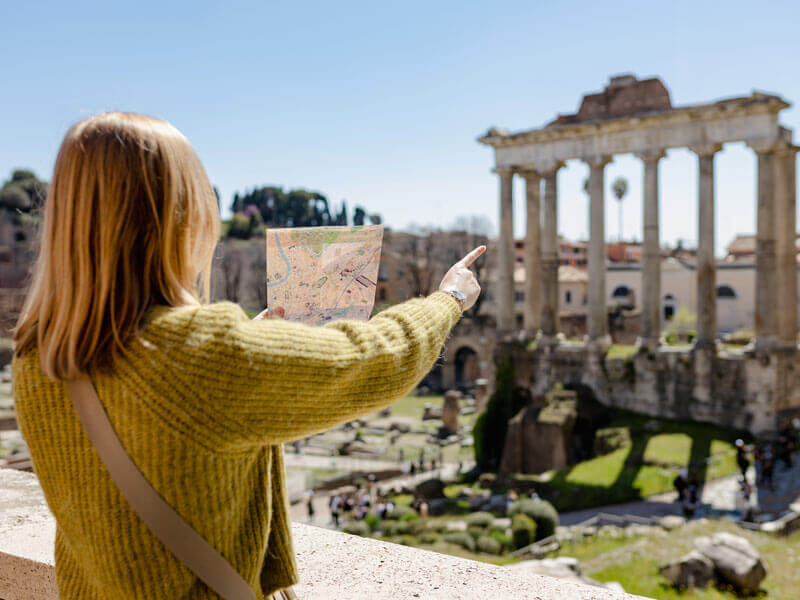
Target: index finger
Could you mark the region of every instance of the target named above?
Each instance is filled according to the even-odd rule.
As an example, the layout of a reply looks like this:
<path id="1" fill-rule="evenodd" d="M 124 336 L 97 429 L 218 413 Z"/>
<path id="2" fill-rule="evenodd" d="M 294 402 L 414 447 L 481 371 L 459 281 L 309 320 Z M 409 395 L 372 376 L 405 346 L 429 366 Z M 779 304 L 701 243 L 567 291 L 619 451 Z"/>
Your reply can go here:
<path id="1" fill-rule="evenodd" d="M 486 251 L 486 247 L 487 246 L 483 245 L 476 248 L 469 253 L 463 258 L 459 261 L 463 266 L 468 267 L 472 265 L 476 259 L 482 255 Z"/>

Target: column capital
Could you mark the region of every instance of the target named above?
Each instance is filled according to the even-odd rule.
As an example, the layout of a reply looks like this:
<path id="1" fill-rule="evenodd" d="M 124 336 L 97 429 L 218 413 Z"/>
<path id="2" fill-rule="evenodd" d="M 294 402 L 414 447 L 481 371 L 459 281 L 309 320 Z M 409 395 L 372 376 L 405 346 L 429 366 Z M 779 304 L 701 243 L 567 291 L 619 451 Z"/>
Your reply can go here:
<path id="1" fill-rule="evenodd" d="M 796 151 L 797 147 L 787 141 L 773 138 L 766 138 L 768 139 L 752 140 L 747 140 L 747 145 L 757 154 L 768 154 L 788 152 L 792 150 Z"/>
<path id="2" fill-rule="evenodd" d="M 776 144 L 773 151 L 776 155 L 783 156 L 791 155 L 793 156 L 800 150 L 800 146 L 797 146 L 789 142 L 781 142 L 783 143 Z"/>
<path id="3" fill-rule="evenodd" d="M 516 170 L 515 167 L 509 166 L 499 166 L 501 167 L 496 167 L 491 170 L 491 172 L 498 175 L 502 177 L 506 177 L 513 176 Z"/>
<path id="4" fill-rule="evenodd" d="M 542 177 L 540 173 L 535 169 L 531 167 L 521 167 L 515 171 L 519 176 L 526 180 L 538 180 Z"/>
<path id="5" fill-rule="evenodd" d="M 546 159 L 548 160 L 543 160 L 533 165 L 533 169 L 542 177 L 554 174 L 561 168 L 564 166 L 565 162 L 552 159 Z"/>
<path id="6" fill-rule="evenodd" d="M 599 154 L 597 155 L 591 155 L 582 157 L 581 160 L 593 168 L 602 168 L 607 164 L 613 161 L 613 155 L 608 155 Z"/>
<path id="7" fill-rule="evenodd" d="M 689 146 L 690 150 L 700 157 L 713 157 L 713 155 L 721 150 L 722 146 L 721 144 L 701 144 L 697 145 L 693 145 Z"/>
<path id="8" fill-rule="evenodd" d="M 648 149 L 640 151 L 634 153 L 635 156 L 645 163 L 650 163 L 657 162 L 666 156 L 666 151 L 662 148 L 658 149 Z"/>

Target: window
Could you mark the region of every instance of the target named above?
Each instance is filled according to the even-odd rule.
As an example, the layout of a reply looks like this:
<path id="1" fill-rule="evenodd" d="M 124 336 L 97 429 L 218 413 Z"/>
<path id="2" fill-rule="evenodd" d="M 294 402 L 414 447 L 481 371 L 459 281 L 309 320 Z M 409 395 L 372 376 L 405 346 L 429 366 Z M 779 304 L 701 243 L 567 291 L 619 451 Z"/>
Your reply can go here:
<path id="1" fill-rule="evenodd" d="M 570 292 L 569 290 L 565 292 L 565 303 L 570 305 L 572 298 L 571 290 Z"/>
<path id="2" fill-rule="evenodd" d="M 612 294 L 613 297 L 618 298 L 627 298 L 630 294 L 630 289 L 624 285 L 620 285 L 615 288 Z"/>
<path id="3" fill-rule="evenodd" d="M 718 286 L 716 292 L 717 298 L 729 298 L 731 299 L 736 298 L 736 294 L 732 287 L 728 285 L 723 284 L 723 285 Z"/>
<path id="4" fill-rule="evenodd" d="M 381 301 L 385 301 L 387 296 L 386 289 L 385 287 L 381 287 L 379 291 L 378 298 Z"/>
<path id="5" fill-rule="evenodd" d="M 385 266 L 382 262 L 379 267 L 378 277 L 378 281 L 380 282 L 387 281 L 388 279 Z"/>
<path id="6" fill-rule="evenodd" d="M 665 322 L 673 318 L 676 311 L 676 300 L 674 294 L 668 293 L 664 295 L 662 303 L 663 311 L 663 318 Z"/>
<path id="7" fill-rule="evenodd" d="M 515 291 L 515 302 L 519 303 L 524 301 L 524 292 L 522 291 Z"/>

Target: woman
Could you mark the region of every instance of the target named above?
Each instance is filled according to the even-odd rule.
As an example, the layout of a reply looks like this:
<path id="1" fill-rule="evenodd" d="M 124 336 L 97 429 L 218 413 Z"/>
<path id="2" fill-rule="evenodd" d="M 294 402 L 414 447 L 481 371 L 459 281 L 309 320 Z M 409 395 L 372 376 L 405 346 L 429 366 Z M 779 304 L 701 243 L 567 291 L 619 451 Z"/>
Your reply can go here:
<path id="1" fill-rule="evenodd" d="M 114 484 L 77 417 L 66 388 L 69 381 L 89 377 L 127 454 L 160 496 L 238 572 L 257 598 L 265 598 L 298 582 L 288 517 L 282 445 L 378 410 L 407 393 L 432 366 L 461 311 L 472 306 L 481 290 L 467 266 L 485 250 L 479 247 L 445 274 L 440 292 L 386 310 L 367 322 L 341 321 L 317 328 L 275 319 L 252 321 L 233 303 L 200 304 L 208 295 L 210 265 L 219 227 L 217 201 L 199 159 L 183 135 L 166 122 L 133 114 L 109 113 L 84 120 L 68 131 L 59 152 L 45 208 L 40 252 L 31 290 L 15 333 L 14 392 L 19 423 L 57 527 L 55 552 L 57 580 L 61 599 L 218 598 L 216 594 L 154 537 Z"/>

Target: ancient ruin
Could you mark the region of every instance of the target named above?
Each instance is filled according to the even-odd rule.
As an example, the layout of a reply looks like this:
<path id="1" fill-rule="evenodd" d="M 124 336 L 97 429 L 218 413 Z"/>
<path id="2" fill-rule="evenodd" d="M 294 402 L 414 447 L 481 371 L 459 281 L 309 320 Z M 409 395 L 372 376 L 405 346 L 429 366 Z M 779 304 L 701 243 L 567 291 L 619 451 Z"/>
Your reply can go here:
<path id="1" fill-rule="evenodd" d="M 577 114 L 560 116 L 542 128 L 513 132 L 493 127 L 478 141 L 493 148 L 500 185 L 500 231 L 496 296 L 498 329 L 501 335 L 518 334 L 514 316 L 514 252 L 512 180 L 518 174 L 526 183 L 525 292 L 524 335 L 538 338 L 537 348 L 523 359 L 531 363 L 530 379 L 520 383 L 541 394 L 557 381 L 573 381 L 590 385 L 601 401 L 660 416 L 688 417 L 739 427 L 758 433 L 772 431 L 800 410 L 800 394 L 797 390 L 797 297 L 795 153 L 791 130 L 779 124 L 778 114 L 791 105 L 778 96 L 759 92 L 698 105 L 673 107 L 666 86 L 658 79 L 637 80 L 632 74 L 613 77 L 603 92 L 585 95 Z M 718 351 L 716 309 L 714 155 L 728 142 L 745 142 L 758 156 L 755 319 L 755 341 L 746 353 L 733 356 Z M 615 380 L 604 364 L 603 355 L 611 342 L 607 330 L 604 201 L 604 170 L 615 154 L 633 153 L 644 162 L 642 281 L 642 316 L 639 348 L 625 379 Z M 659 162 L 669 148 L 690 148 L 697 156 L 698 181 L 697 336 L 690 351 L 679 352 L 659 344 L 662 326 L 659 236 Z M 557 172 L 568 159 L 579 159 L 590 165 L 587 336 L 581 346 L 559 343 L 558 278 Z"/>

